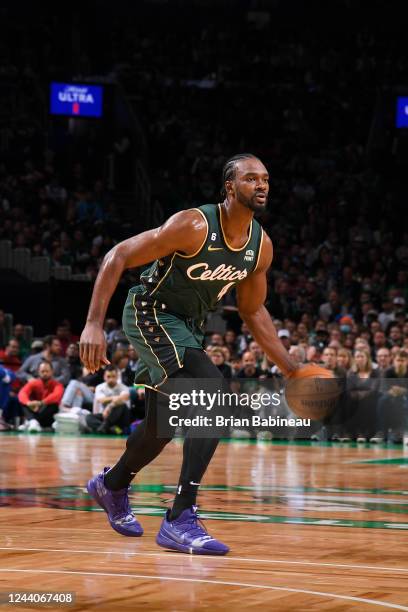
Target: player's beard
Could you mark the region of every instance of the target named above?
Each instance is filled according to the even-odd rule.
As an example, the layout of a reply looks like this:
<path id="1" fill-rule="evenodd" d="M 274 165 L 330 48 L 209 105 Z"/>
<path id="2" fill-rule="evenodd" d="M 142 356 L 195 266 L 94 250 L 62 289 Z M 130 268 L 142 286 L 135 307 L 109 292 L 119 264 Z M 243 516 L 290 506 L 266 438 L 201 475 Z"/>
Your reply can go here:
<path id="1" fill-rule="evenodd" d="M 256 194 L 250 197 L 245 196 L 241 191 L 237 190 L 237 198 L 239 202 L 249 209 L 255 213 L 259 213 L 264 211 L 267 206 L 268 199 L 267 195 L 263 202 L 258 202 L 256 199 Z"/>

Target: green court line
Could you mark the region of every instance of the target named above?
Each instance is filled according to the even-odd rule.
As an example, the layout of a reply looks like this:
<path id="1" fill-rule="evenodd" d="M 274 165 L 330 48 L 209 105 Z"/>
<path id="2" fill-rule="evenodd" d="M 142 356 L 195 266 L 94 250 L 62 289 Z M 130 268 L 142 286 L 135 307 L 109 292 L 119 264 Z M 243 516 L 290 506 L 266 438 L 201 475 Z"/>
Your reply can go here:
<path id="1" fill-rule="evenodd" d="M 361 493 L 377 495 L 404 495 L 408 496 L 408 490 L 391 490 L 379 488 L 359 488 L 337 487 L 309 487 L 299 486 L 279 485 L 277 486 L 271 485 L 200 485 L 200 491 L 251 491 L 259 493 L 262 492 L 274 492 L 309 493 Z M 166 492 L 174 492 L 177 485 L 151 484 L 131 484 L 131 491 L 138 492 L 155 492 L 159 493 Z"/>
<path id="2" fill-rule="evenodd" d="M 204 484 L 200 486 L 200 491 L 241 492 L 253 492 L 258 494 L 265 493 L 315 493 L 328 494 L 339 493 L 362 494 L 404 496 L 408 496 L 408 490 L 403 490 L 376 488 L 327 487 L 313 487 L 301 486 L 279 485 L 206 485 Z M 71 497 L 75 498 L 84 493 L 84 485 L 66 485 L 64 486 L 9 488 L 0 489 L 0 496 L 9 495 L 15 493 L 29 493 L 35 490 L 35 494 L 58 495 L 61 497 Z M 136 484 L 131 484 L 131 493 L 173 493 L 176 489 L 177 485 L 167 484 L 157 484 L 140 483 Z"/>
<path id="3" fill-rule="evenodd" d="M 376 459 L 368 459 L 356 461 L 350 461 L 350 463 L 374 464 L 383 465 L 408 465 L 408 456 L 403 457 Z"/>
<path id="4" fill-rule="evenodd" d="M 401 444 L 391 443 L 373 444 L 367 443 L 363 444 L 354 442 L 347 442 L 343 443 L 327 441 L 322 441 L 318 442 L 304 439 L 294 440 L 279 439 L 273 440 L 261 440 L 244 438 L 240 439 L 221 438 L 220 443 L 224 444 L 257 445 L 288 446 L 320 447 L 335 448 L 339 449 L 348 448 L 381 449 L 387 449 L 392 450 L 396 449 L 401 450 Z M 33 436 L 37 437 L 44 436 L 51 436 L 57 439 L 75 438 L 92 439 L 90 438 L 105 439 L 121 439 L 125 440 L 129 437 L 126 435 L 100 434 L 59 434 L 51 432 L 37 432 L 33 433 L 13 431 L 7 431 L 5 432 L 0 432 L 0 440 L 2 436 Z M 183 439 L 177 436 L 174 441 L 181 443 Z"/>
<path id="5" fill-rule="evenodd" d="M 297 511 L 304 512 L 314 512 L 317 505 L 321 504 L 321 512 L 325 512 L 328 514 L 344 511 L 349 512 L 351 508 L 353 512 L 370 511 L 394 514 L 403 514 L 408 516 L 408 501 L 406 503 L 391 499 L 386 501 L 373 498 L 364 500 L 347 497 L 343 499 L 327 499 L 323 496 L 315 497 L 316 496 L 308 497 L 306 496 L 299 500 L 300 506 Z M 273 496 L 271 497 L 264 497 L 260 500 L 253 500 L 252 503 L 261 503 L 273 506 L 284 506 L 292 509 L 296 506 L 289 504 L 293 498 L 282 496 Z M 334 510 L 326 505 L 338 507 Z M 248 503 L 247 499 L 244 503 Z M 315 507 L 308 507 L 308 505 Z"/>
<path id="6" fill-rule="evenodd" d="M 360 528 L 408 530 L 408 523 L 383 521 L 367 521 L 344 519 L 327 519 L 304 517 L 294 517 L 275 515 L 257 515 L 217 511 L 200 511 L 199 516 L 204 519 L 264 523 L 305 525 L 318 526 Z M 154 516 L 163 516 L 166 508 L 158 506 L 135 506 L 131 506 L 137 515 Z M 78 508 L 76 507 L 65 507 L 64 510 L 78 510 L 91 512 L 95 511 L 100 512 L 105 512 L 100 508 L 96 508 L 92 506 Z"/>
<path id="7" fill-rule="evenodd" d="M 392 514 L 407 514 L 408 503 L 404 501 L 377 499 L 354 499 L 350 493 L 408 495 L 408 491 L 389 491 L 382 489 L 350 489 L 278 486 L 274 487 L 264 487 L 269 492 L 274 491 L 276 495 L 257 499 L 248 499 L 243 501 L 254 509 L 254 513 L 211 511 L 199 512 L 203 518 L 248 522 L 292 524 L 320 526 L 387 529 L 397 529 L 408 530 L 408 522 L 399 522 L 384 520 L 361 520 L 330 518 L 334 513 L 342 511 L 342 505 L 347 512 L 350 507 L 354 512 L 374 511 Z M 0 500 L 4 499 L 7 505 L 15 498 L 20 505 L 48 507 L 65 510 L 96 512 L 103 511 L 100 507 L 96 506 L 83 486 L 69 485 L 61 487 L 45 487 L 7 488 L 0 490 Z M 132 500 L 132 506 L 137 514 L 152 516 L 163 516 L 167 499 L 155 499 L 154 495 L 167 494 L 173 496 L 176 486 L 160 484 L 137 484 L 131 486 L 131 494 L 154 494 L 143 500 Z M 203 491 L 238 492 L 247 491 L 262 496 L 262 487 L 250 486 L 203 485 Z M 267 503 L 287 508 L 301 516 L 284 516 L 273 514 L 258 514 L 259 504 L 269 504 Z M 299 495 L 299 507 L 291 506 L 288 494 Z M 336 494 L 349 493 L 343 499 L 330 499 Z M 319 514 L 324 513 L 323 517 L 302 516 L 317 512 L 317 506 Z M 323 504 L 333 504 L 338 507 L 333 510 Z M 71 506 L 73 500 L 77 501 L 77 505 Z M 230 500 L 233 506 L 237 500 Z M 324 494 L 331 494 L 326 499 Z M 310 496 L 306 493 L 315 493 Z M 316 493 L 321 496 L 316 498 Z"/>
<path id="8" fill-rule="evenodd" d="M 277 487 L 273 490 L 263 491 L 256 487 L 234 487 L 203 485 L 203 492 L 215 491 L 224 493 L 233 492 L 240 493 L 247 492 L 250 496 L 242 500 L 237 496 L 227 502 L 233 507 L 239 503 L 244 503 L 256 512 L 260 505 L 272 507 L 284 507 L 299 513 L 313 513 L 317 511 L 330 516 L 338 512 L 382 512 L 388 514 L 403 514 L 408 516 L 408 501 L 406 495 L 400 500 L 378 496 L 370 497 L 361 497 L 361 491 L 357 496 L 343 490 L 336 491 L 300 490 L 294 487 L 284 489 Z M 14 499 L 28 507 L 38 505 L 46 507 L 58 507 L 64 509 L 66 504 L 73 500 L 77 501 L 75 508 L 81 510 L 83 501 L 86 507 L 89 497 L 85 487 L 72 485 L 63 487 L 13 488 L 0 490 L 0 498 L 9 503 Z M 133 485 L 130 494 L 132 503 L 143 503 L 150 507 L 156 503 L 166 503 L 166 498 L 173 498 L 176 487 L 172 485 Z"/>

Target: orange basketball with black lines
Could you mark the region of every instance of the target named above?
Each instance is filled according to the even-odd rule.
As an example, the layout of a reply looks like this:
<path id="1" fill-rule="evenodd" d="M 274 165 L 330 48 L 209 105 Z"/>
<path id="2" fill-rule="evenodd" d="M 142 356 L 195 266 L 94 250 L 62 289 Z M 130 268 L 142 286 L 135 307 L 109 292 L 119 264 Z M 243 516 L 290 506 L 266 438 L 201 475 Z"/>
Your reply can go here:
<path id="1" fill-rule="evenodd" d="M 314 364 L 308 364 L 292 373 L 287 381 L 285 389 L 285 395 L 286 401 L 290 409 L 300 418 L 307 418 L 318 421 L 327 419 L 335 412 L 342 389 L 342 381 L 334 376 L 331 371 Z"/>

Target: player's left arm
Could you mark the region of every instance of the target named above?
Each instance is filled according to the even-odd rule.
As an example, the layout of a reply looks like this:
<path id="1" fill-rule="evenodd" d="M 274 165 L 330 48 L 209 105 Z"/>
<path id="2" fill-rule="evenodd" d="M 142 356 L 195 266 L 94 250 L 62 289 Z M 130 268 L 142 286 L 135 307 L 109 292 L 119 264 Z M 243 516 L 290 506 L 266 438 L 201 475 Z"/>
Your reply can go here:
<path id="1" fill-rule="evenodd" d="M 271 240 L 264 231 L 264 237 L 257 267 L 247 278 L 239 283 L 237 287 L 238 309 L 240 316 L 247 325 L 252 335 L 270 360 L 277 365 L 285 376 L 289 376 L 297 369 L 297 365 L 293 362 L 278 336 L 276 329 L 264 304 L 267 292 L 267 281 L 266 274 L 272 262 L 273 256 L 273 248 Z"/>

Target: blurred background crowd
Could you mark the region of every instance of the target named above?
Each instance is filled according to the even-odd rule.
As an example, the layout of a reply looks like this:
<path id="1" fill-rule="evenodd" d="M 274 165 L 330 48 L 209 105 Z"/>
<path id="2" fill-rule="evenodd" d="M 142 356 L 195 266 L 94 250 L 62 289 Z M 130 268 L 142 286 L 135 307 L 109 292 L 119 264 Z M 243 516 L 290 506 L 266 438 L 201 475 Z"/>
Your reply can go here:
<path id="1" fill-rule="evenodd" d="M 51 428 L 56 414 L 74 407 L 97 417 L 80 412 L 84 431 L 123 433 L 143 415 L 143 389 L 131 387 L 138 358 L 118 324 L 119 308 L 113 307 L 105 326 L 113 369 L 91 376 L 79 364 L 77 344 L 85 314 L 74 299 L 86 301 L 102 257 L 116 242 L 158 224 L 177 210 L 220 200 L 221 169 L 226 157 L 247 150 L 261 157 L 272 177 L 268 210 L 260 220 L 274 242 L 274 261 L 269 273 L 267 305 L 283 343 L 298 362 L 319 362 L 349 379 L 354 400 L 372 407 L 372 428 L 366 432 L 328 431 L 332 438 L 384 439 L 389 428 L 383 418 L 394 402 L 407 407 L 407 392 L 403 382 L 383 388 L 381 380 L 407 378 L 408 326 L 408 233 L 404 168 L 406 137 L 394 129 L 392 96 L 406 79 L 407 65 L 403 28 L 381 0 L 372 1 L 368 15 L 363 3 L 335 0 L 326 9 L 302 2 L 221 1 L 213 11 L 208 3 L 160 2 L 160 16 L 153 31 L 145 26 L 155 15 L 156 3 L 144 0 L 133 10 L 119 6 L 117 18 L 107 13 L 98 17 L 98 36 L 90 36 L 94 15 L 89 7 L 63 24 L 55 16 L 4 8 L 0 25 L 0 269 L 5 274 L 0 309 L 0 355 L 2 428 L 12 427 L 21 417 L 20 427 Z M 207 321 L 207 351 L 227 377 L 280 377 L 240 321 L 233 293 Z M 47 88 L 50 81 L 75 77 L 108 83 L 113 90 L 109 125 L 48 116 Z M 47 285 L 66 299 L 66 310 L 53 307 L 53 299 L 42 300 L 33 278 L 22 278 L 24 293 L 15 293 L 19 273 L 1 259 L 4 250 L 47 260 L 51 274 Z M 128 271 L 122 281 L 123 288 L 138 282 L 139 270 Z M 58 277 L 58 270 L 69 270 L 69 289 Z M 34 315 L 40 309 L 48 313 L 48 325 Z M 44 393 L 52 394 L 44 413 Z M 95 399 L 99 384 L 106 397 Z M 402 424 L 393 438 L 401 439 Z M 32 380 L 46 381 L 35 387 Z"/>

